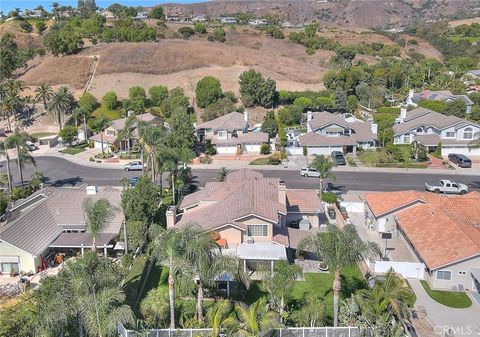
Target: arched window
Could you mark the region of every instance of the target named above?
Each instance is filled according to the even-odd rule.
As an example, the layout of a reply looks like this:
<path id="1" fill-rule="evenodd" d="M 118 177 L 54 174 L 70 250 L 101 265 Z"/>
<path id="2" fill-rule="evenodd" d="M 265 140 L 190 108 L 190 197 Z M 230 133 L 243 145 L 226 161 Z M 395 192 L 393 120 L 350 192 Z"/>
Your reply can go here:
<path id="1" fill-rule="evenodd" d="M 422 133 L 423 131 L 424 130 L 420 127 L 416 129 L 417 134 L 418 133 Z"/>
<path id="2" fill-rule="evenodd" d="M 463 135 L 463 139 L 473 139 L 473 129 L 474 128 L 468 127 L 464 129 Z"/>

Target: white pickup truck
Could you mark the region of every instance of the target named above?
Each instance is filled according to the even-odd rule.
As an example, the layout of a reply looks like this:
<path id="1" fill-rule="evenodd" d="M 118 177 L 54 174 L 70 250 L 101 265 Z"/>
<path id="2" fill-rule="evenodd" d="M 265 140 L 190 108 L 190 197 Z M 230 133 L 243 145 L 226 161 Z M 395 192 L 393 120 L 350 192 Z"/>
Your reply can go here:
<path id="1" fill-rule="evenodd" d="M 462 194 L 461 195 L 468 193 L 468 186 L 464 184 L 454 182 L 454 181 L 446 179 L 441 179 L 443 180 L 440 180 L 438 185 L 430 185 L 426 180 L 425 185 L 425 189 L 428 191 L 436 193 Z"/>

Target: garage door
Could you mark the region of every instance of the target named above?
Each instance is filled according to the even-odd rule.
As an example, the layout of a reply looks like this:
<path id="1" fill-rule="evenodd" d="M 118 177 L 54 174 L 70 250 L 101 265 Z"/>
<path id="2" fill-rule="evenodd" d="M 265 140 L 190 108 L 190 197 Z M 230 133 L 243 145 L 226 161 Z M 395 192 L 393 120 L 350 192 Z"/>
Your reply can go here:
<path id="1" fill-rule="evenodd" d="M 461 154 L 468 156 L 480 156 L 480 148 L 478 149 L 468 149 L 468 147 L 442 147 L 442 156 L 447 156 L 452 153 Z"/>
<path id="2" fill-rule="evenodd" d="M 331 154 L 330 149 L 329 147 L 308 147 L 308 154 L 311 155 L 329 155 Z"/>
<path id="3" fill-rule="evenodd" d="M 236 154 L 237 148 L 236 146 L 217 146 L 217 153 L 220 154 Z"/>
<path id="4" fill-rule="evenodd" d="M 261 145 L 259 144 L 246 144 L 245 147 L 246 152 L 248 153 L 259 154 L 260 152 Z"/>

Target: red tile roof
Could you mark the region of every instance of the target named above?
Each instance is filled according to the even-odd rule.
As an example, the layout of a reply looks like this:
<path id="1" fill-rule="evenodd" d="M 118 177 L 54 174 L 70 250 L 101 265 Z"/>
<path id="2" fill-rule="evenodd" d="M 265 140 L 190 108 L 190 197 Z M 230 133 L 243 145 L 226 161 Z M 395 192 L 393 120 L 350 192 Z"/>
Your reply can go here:
<path id="1" fill-rule="evenodd" d="M 437 196 L 426 192 L 421 192 L 411 190 L 407 191 L 389 192 L 367 193 L 365 194 L 365 198 L 368 205 L 371 210 L 376 217 L 395 211 L 412 204 L 417 203 L 424 203 L 432 198 Z"/>
<path id="2" fill-rule="evenodd" d="M 299 189 L 288 189 L 286 195 L 287 193 L 287 208 L 289 212 L 311 213 L 315 213 L 317 209 L 323 210 L 323 208 L 319 198 L 315 190 Z"/>

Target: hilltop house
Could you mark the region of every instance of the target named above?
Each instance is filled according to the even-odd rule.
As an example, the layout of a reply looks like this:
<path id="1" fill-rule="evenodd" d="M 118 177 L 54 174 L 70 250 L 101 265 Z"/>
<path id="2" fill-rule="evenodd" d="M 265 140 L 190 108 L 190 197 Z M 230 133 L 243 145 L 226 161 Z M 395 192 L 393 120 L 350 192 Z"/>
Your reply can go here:
<path id="1" fill-rule="evenodd" d="M 383 233 L 391 233 L 404 239 L 408 248 L 418 260 L 426 266 L 424 276 L 432 288 L 439 289 L 480 291 L 480 193 L 473 192 L 460 196 L 447 196 L 414 191 L 367 193 L 365 197 L 368 217 L 376 230 Z"/>
<path id="2" fill-rule="evenodd" d="M 476 70 L 471 70 L 467 71 L 466 76 L 468 78 L 472 80 L 476 80 L 480 78 L 480 69 L 474 69 Z"/>
<path id="3" fill-rule="evenodd" d="M 43 11 L 39 9 L 30 10 L 26 9 L 24 13 L 25 18 L 38 18 L 42 17 Z"/>
<path id="4" fill-rule="evenodd" d="M 196 128 L 196 134 L 199 141 L 212 145 L 215 147 L 218 154 L 238 154 L 242 153 L 259 154 L 261 149 L 262 144 L 269 144 L 269 134 L 257 131 L 249 132 L 248 125 L 248 113 L 246 110 L 244 113 L 234 112 L 227 114 L 199 125 Z"/>
<path id="5" fill-rule="evenodd" d="M 110 152 L 113 150 L 119 150 L 123 151 L 134 146 L 134 145 L 138 139 L 137 123 L 140 121 L 158 125 L 163 125 L 163 121 L 159 117 L 155 116 L 150 113 L 143 113 L 145 114 L 135 115 L 136 120 L 131 124 L 130 129 L 132 138 L 128 139 L 120 139 L 119 136 L 124 129 L 128 119 L 128 117 L 123 118 L 112 121 L 110 125 L 103 131 L 103 144 L 101 134 L 99 133 L 89 138 L 90 140 L 94 142 L 94 148 L 102 149 L 102 145 L 105 151 Z"/>
<path id="6" fill-rule="evenodd" d="M 425 90 L 419 93 L 415 93 L 414 90 L 410 90 L 406 100 L 406 104 L 412 106 L 417 107 L 421 100 L 432 100 L 441 101 L 445 103 L 451 102 L 458 99 L 464 101 L 467 107 L 466 112 L 467 114 L 471 113 L 471 110 L 474 103 L 467 95 L 455 95 L 448 90 L 439 91 L 435 91 Z"/>
<path id="7" fill-rule="evenodd" d="M 101 14 L 105 19 L 109 20 L 113 20 L 117 19 L 117 17 L 112 11 L 108 10 L 103 10 L 100 12 L 100 16 Z"/>
<path id="8" fill-rule="evenodd" d="M 206 16 L 201 14 L 199 15 L 194 16 L 191 20 L 193 22 L 206 22 L 207 20 Z"/>
<path id="9" fill-rule="evenodd" d="M 144 11 L 137 11 L 137 15 L 133 18 L 136 20 L 143 20 L 148 18 L 148 12 Z"/>
<path id="10" fill-rule="evenodd" d="M 467 146 L 471 141 L 479 137 L 480 125 L 474 123 L 454 116 L 448 116 L 423 108 L 419 108 L 409 111 L 402 107 L 400 115 L 393 128 L 394 134 L 394 144 L 410 144 L 413 142 L 417 142 L 425 146 L 430 150 L 434 150 L 440 141 L 442 144 L 442 156 L 447 156 L 451 153 L 458 153 L 468 155 L 480 155 L 480 149 L 471 149 Z"/>
<path id="11" fill-rule="evenodd" d="M 7 214 L 5 224 L 0 225 L 0 273 L 10 274 L 11 271 L 18 272 L 34 273 L 45 267 L 45 262 L 52 251 L 60 251 L 75 250 L 83 253 L 83 249 L 91 249 L 93 240 L 90 234 L 86 233 L 85 218 L 83 206 L 84 201 L 89 198 L 93 201 L 103 198 L 108 200 L 111 204 L 119 207 L 121 199 L 121 190 L 111 187 L 100 187 L 84 185 L 80 187 L 62 188 L 49 187 L 36 192 L 26 199 L 17 203 Z M 112 250 L 114 246 L 124 220 L 123 214 L 120 210 L 96 238 L 96 246 L 107 254 L 107 250 Z"/>
<path id="12" fill-rule="evenodd" d="M 301 190 L 287 191 L 285 183 L 276 178 L 266 178 L 261 174 L 252 170 L 242 169 L 228 174 L 224 182 L 210 182 L 206 184 L 204 189 L 186 196 L 182 201 L 179 207 L 179 215 L 175 206 L 169 207 L 166 214 L 168 228 L 180 227 L 189 224 L 196 224 L 206 231 L 212 233 L 224 252 L 234 254 L 243 261 L 246 270 L 255 271 L 260 265 L 272 270 L 275 261 L 287 259 L 287 249 L 297 249 L 298 244 L 303 238 L 316 232 L 324 222 L 323 210 L 319 199 L 314 190 Z M 298 223 L 298 220 L 303 220 L 301 229 L 287 227 L 288 223 Z"/>
<path id="13" fill-rule="evenodd" d="M 221 23 L 226 24 L 237 24 L 237 22 L 236 18 L 232 17 L 221 17 L 220 19 Z"/>
<path id="14" fill-rule="evenodd" d="M 325 111 L 312 113 L 310 110 L 307 114 L 307 133 L 298 137 L 298 147 L 293 140 L 290 144 L 294 146 L 286 150 L 292 154 L 302 154 L 304 146 L 307 150 L 308 155 L 329 155 L 334 151 L 339 151 L 345 153 L 356 153 L 357 148 L 368 149 L 376 149 L 377 125 L 369 122 L 365 122 L 350 115 L 333 114 Z"/>
<path id="15" fill-rule="evenodd" d="M 249 25 L 255 27 L 264 27 L 268 25 L 268 21 L 265 19 L 256 19 L 249 21 Z"/>

